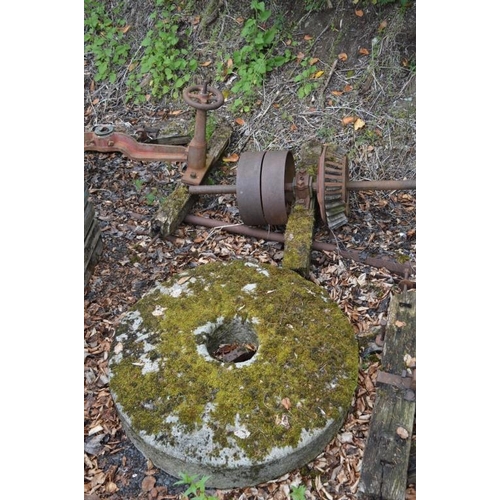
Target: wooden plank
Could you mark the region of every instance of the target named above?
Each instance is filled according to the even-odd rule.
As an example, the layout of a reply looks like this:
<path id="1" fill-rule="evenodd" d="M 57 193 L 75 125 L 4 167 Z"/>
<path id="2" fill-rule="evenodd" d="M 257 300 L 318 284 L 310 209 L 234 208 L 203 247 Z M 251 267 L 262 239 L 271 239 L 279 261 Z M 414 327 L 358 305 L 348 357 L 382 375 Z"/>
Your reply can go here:
<path id="1" fill-rule="evenodd" d="M 404 500 L 407 483 L 407 474 L 416 404 L 414 394 L 410 389 L 389 384 L 377 384 L 376 399 L 371 419 L 368 437 L 364 453 L 360 479 L 357 496 L 358 500 Z M 394 295 L 389 306 L 388 321 L 380 370 L 390 374 L 401 375 L 404 371 L 408 372 L 407 356 L 416 359 L 416 291 L 411 291 Z"/>
<path id="2" fill-rule="evenodd" d="M 154 234 L 159 234 L 162 238 L 173 234 L 177 229 L 184 218 L 191 210 L 197 198 L 193 195 L 189 195 L 187 186 L 183 184 L 177 186 L 164 202 L 154 217 L 151 224 L 151 229 Z M 207 174 L 221 156 L 229 143 L 232 133 L 232 129 L 226 121 L 220 121 L 216 127 L 216 131 L 208 143 L 207 162 L 208 167 Z"/>
<path id="3" fill-rule="evenodd" d="M 88 234 L 84 242 L 84 264 L 86 269 L 92 260 L 97 260 L 100 255 L 100 250 L 103 245 L 100 245 L 101 239 L 101 234 L 97 223 L 94 219 L 91 229 Z"/>
<path id="4" fill-rule="evenodd" d="M 95 211 L 93 205 L 88 199 L 89 194 L 86 186 L 85 185 L 84 194 L 84 286 L 86 287 L 91 276 L 94 268 L 103 250 L 103 244 L 99 226 L 95 216 Z"/>

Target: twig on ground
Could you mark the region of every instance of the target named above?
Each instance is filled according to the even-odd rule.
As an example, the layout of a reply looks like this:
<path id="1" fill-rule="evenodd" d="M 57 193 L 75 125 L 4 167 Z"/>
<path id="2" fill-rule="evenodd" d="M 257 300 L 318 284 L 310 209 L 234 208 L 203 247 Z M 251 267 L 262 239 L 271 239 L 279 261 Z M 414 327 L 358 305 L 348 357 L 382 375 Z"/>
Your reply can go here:
<path id="1" fill-rule="evenodd" d="M 324 96 L 326 89 L 328 86 L 334 71 L 337 65 L 339 59 L 335 59 L 331 67 L 330 71 L 324 84 L 319 94 L 318 99 L 318 106 L 323 108 L 324 104 Z"/>

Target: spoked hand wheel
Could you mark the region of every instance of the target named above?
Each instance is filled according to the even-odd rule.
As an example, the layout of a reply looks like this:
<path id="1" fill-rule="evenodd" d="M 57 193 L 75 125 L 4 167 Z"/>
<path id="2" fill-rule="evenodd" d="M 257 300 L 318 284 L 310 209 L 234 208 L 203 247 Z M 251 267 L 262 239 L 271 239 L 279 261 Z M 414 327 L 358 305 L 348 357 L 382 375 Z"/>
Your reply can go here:
<path id="1" fill-rule="evenodd" d="M 188 87 L 183 90 L 183 100 L 189 105 L 197 109 L 204 110 L 213 110 L 219 108 L 224 102 L 224 96 L 218 89 L 205 85 L 195 85 Z"/>

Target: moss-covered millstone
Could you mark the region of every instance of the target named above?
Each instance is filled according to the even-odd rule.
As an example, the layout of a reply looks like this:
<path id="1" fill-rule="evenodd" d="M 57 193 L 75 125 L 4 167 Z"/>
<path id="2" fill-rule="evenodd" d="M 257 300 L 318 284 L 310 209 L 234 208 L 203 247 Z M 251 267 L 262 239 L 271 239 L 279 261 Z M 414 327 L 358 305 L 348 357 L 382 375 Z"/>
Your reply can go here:
<path id="1" fill-rule="evenodd" d="M 209 475 L 208 486 L 221 489 L 254 485 L 274 479 L 313 460 L 334 437 L 343 423 L 357 383 L 358 350 L 352 326 L 325 290 L 289 270 L 241 261 L 209 264 L 181 273 L 150 291 L 123 318 L 117 330 L 109 361 L 111 391 L 126 433 L 139 450 L 167 473 L 178 477 L 180 473 Z M 212 356 L 219 345 L 250 345 L 256 354 L 242 362 L 222 362 Z"/>

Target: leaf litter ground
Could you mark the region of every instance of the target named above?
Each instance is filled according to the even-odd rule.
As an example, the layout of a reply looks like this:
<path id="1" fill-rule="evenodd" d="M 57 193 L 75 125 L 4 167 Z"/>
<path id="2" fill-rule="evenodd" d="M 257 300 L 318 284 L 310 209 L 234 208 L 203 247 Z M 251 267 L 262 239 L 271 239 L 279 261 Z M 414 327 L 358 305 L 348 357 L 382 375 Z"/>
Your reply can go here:
<path id="1" fill-rule="evenodd" d="M 156 468 L 138 452 L 123 433 L 108 389 L 107 358 L 119 317 L 153 285 L 185 269 L 211 262 L 229 261 L 239 257 L 280 267 L 283 257 L 283 244 L 226 233 L 222 230 L 181 225 L 174 235 L 164 240 L 153 235 L 149 227 L 162 199 L 170 194 L 181 178 L 183 165 L 160 162 L 135 162 L 119 154 L 89 153 L 84 154 L 84 175 L 102 234 L 104 250 L 84 294 L 84 488 L 86 500 L 108 499 L 175 499 L 186 489 L 174 485 L 176 479 Z M 224 157 L 231 159 L 249 150 L 290 149 L 299 164 L 303 144 L 313 140 L 337 144 L 348 154 L 351 180 L 415 178 L 415 75 L 406 68 L 415 53 L 415 8 L 403 12 L 396 6 L 381 8 L 366 6 L 361 17 L 348 2 L 319 13 L 285 11 L 297 21 L 292 35 L 299 43 L 296 50 L 317 58 L 324 75 L 315 92 L 305 99 L 297 98 L 298 84 L 292 80 L 299 67 L 293 65 L 272 73 L 256 97 L 255 110 L 244 115 L 230 112 L 231 95 L 225 105 L 212 113 L 231 122 L 234 132 Z M 326 289 L 353 323 L 360 342 L 359 384 L 346 422 L 337 436 L 314 461 L 278 480 L 251 488 L 212 492 L 221 499 L 290 499 L 290 486 L 304 484 L 307 498 L 354 499 L 359 480 L 362 457 L 376 395 L 375 384 L 381 354 L 374 341 L 400 277 L 385 270 L 344 259 L 334 252 L 312 251 L 310 279 Z M 416 192 L 351 192 L 349 223 L 332 235 L 318 218 L 315 228 L 315 240 L 335 243 L 339 249 L 355 250 L 401 262 L 416 261 Z M 194 114 L 183 102 L 151 103 L 141 106 L 125 105 L 120 87 L 92 84 L 92 64 L 86 61 L 84 120 L 86 129 L 98 123 L 113 123 L 117 130 L 133 134 L 145 125 L 162 129 L 168 125 L 183 134 L 194 121 Z M 231 195 L 201 197 L 191 212 L 230 224 L 241 224 L 235 198 Z M 235 184 L 236 163 L 229 161 L 217 164 L 210 175 L 213 183 Z M 223 7 L 212 29 L 222 22 L 229 25 L 242 14 L 229 4 L 221 1 Z M 197 41 L 200 60 L 210 59 L 210 45 Z M 416 497 L 415 473 L 409 475 L 408 499 Z M 348 118 L 361 119 L 364 125 L 357 130 Z M 236 42 L 231 38 L 226 49 L 230 52 Z M 378 57 L 364 55 L 363 47 Z M 347 54 L 347 60 L 338 59 L 339 54 Z M 332 23 L 338 30 L 324 29 Z"/>

